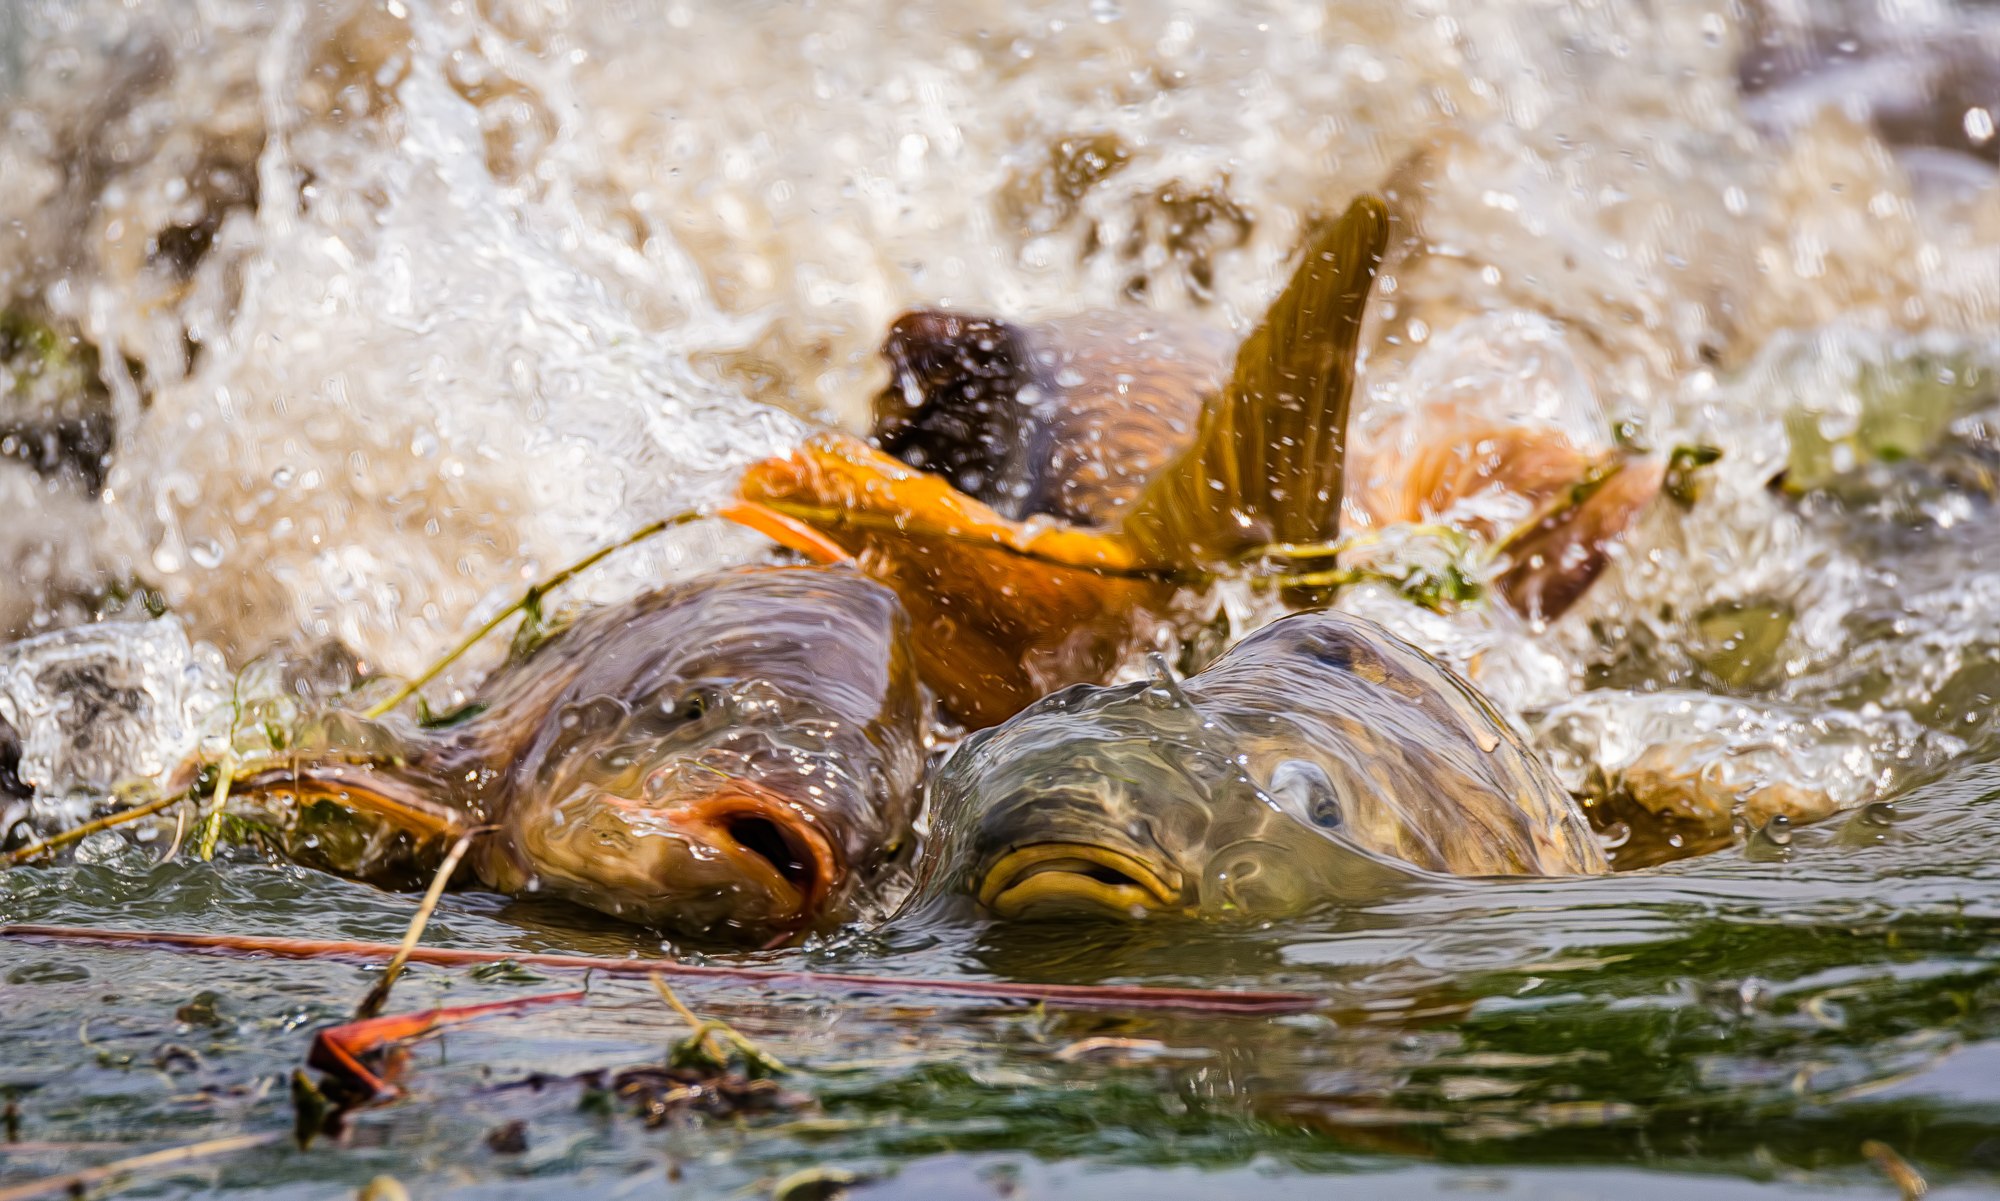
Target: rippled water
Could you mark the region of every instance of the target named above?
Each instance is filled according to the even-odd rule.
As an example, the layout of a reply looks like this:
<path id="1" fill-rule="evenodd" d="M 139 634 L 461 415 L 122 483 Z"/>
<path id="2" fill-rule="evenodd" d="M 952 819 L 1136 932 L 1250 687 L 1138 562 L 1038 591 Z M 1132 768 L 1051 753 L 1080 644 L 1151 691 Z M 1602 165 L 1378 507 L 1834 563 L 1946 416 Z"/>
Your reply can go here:
<path id="1" fill-rule="evenodd" d="M 646 988 L 596 980 L 587 1005 L 461 1029 L 414 1052 L 406 1101 L 359 1116 L 346 1145 L 256 1150 L 169 1175 L 160 1195 L 342 1196 L 388 1172 L 420 1195 L 524 1195 L 556 1183 L 617 1195 L 754 1193 L 803 1167 L 855 1172 L 860 1197 L 1318 1195 L 1338 1186 L 1399 1195 L 1894 1195 L 1861 1144 L 1886 1142 L 1950 1196 L 2000 1189 L 2000 879 L 1993 730 L 2000 671 L 1992 326 L 2000 308 L 1998 21 L 1979 4 L 1542 2 L 707 4 L 11 0 L 0 7 L 0 315 L 54 331 L 63 351 L 29 360 L 0 321 L 0 627 L 0 713 L 24 733 L 21 774 L 43 794 L 3 814 L 47 827 L 77 820 L 119 784 L 242 736 L 245 697 L 277 692 L 274 646 L 308 691 L 368 670 L 409 675 L 552 568 L 719 490 L 817 421 L 858 422 L 883 375 L 874 347 L 902 307 L 940 302 L 1040 320 L 1101 306 L 1180 312 L 1236 332 L 1257 318 L 1309 221 L 1372 189 L 1391 198 L 1395 241 L 1366 329 L 1360 436 L 1386 445 L 1431 405 L 1556 422 L 1584 441 L 1719 448 L 1684 504 L 1659 504 L 1585 602 L 1545 630 L 1483 605 L 1442 617 L 1367 588 L 1342 598 L 1460 665 L 1534 732 L 1579 789 L 1652 762 L 1719 786 L 1814 788 L 1841 811 L 1782 840 L 1722 829 L 1716 853 L 1596 880 L 1432 886 L 1357 911 L 1259 930 L 881 928 L 765 959 L 887 974 L 1299 988 L 1329 998 L 1325 1014 L 1262 1020 L 1087 1015 L 908 997 L 685 990 L 795 1064 L 812 1113 L 665 1129 L 579 1107 L 579 1086 L 522 1080 L 656 1060 L 678 1027 Z M 315 1026 L 351 1014 L 368 970 L 0 942 L 0 1091 L 21 1117 L 0 1151 L 0 1185 L 205 1137 L 290 1129 L 289 1079 Z M 413 902 L 250 855 L 159 863 L 172 825 L 89 840 L 63 865 L 0 872 L 0 920 L 393 940 Z M 659 944 L 576 910 L 464 892 L 447 898 L 428 938 L 443 945 L 621 954 Z M 750 536 L 696 526 L 618 556 L 569 591 L 578 604 L 766 551 Z M 568 986 L 552 974 L 415 969 L 396 991 L 399 1008 L 519 996 Z M 491 1151 L 486 1132 L 525 1119 L 526 1152 Z M 478 677 L 478 657 L 430 691 L 444 706 Z"/>

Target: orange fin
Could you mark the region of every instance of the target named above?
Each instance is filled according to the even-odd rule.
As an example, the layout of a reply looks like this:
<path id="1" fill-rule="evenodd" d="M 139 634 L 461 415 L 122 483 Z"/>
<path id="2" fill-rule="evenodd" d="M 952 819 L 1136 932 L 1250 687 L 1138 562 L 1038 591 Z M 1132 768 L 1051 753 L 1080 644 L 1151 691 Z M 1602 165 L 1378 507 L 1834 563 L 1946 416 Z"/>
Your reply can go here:
<path id="1" fill-rule="evenodd" d="M 939 476 L 913 468 L 853 437 L 825 432 L 814 437 L 789 456 L 753 464 L 739 484 L 742 501 L 821 531 L 845 548 L 873 537 L 915 539 L 937 544 L 957 543 L 1083 569 L 1125 573 L 1142 568 L 1134 553 L 1116 537 L 1047 520 L 1015 521 L 957 490 Z"/>
<path id="2" fill-rule="evenodd" d="M 1343 489 L 1346 429 L 1365 303 L 1386 247 L 1388 214 L 1382 200 L 1364 195 L 1310 244 L 1292 280 L 1239 350 L 1232 376 L 1220 395 L 1203 410 L 1194 445 L 1146 489 L 1123 524 L 1124 533 L 1147 562 L 1192 566 L 1223 566 L 1262 545 L 1326 542 L 1336 535 Z"/>
<path id="3" fill-rule="evenodd" d="M 994 724 L 1061 684 L 1099 678 L 1117 662 L 1134 635 L 1136 611 L 1162 604 L 1172 585 L 1160 579 L 1130 574 L 1136 565 L 1129 546 L 1116 537 L 1046 521 L 1013 522 L 934 475 L 920 472 L 852 438 L 832 434 L 816 437 L 787 457 L 758 463 L 747 472 L 740 488 L 745 500 L 807 524 L 855 556 L 862 569 L 895 589 L 915 623 L 920 673 L 954 718 L 972 727 Z"/>
<path id="4" fill-rule="evenodd" d="M 1504 540 L 1509 564 L 1496 581 L 1497 588 L 1515 610 L 1534 620 L 1555 620 L 1582 596 L 1610 562 L 1611 550 L 1660 493 L 1666 469 L 1659 459 L 1619 457 L 1579 483 L 1555 506 Z"/>
<path id="5" fill-rule="evenodd" d="M 800 519 L 785 514 L 762 504 L 738 500 L 719 511 L 719 516 L 762 534 L 776 542 L 819 563 L 831 565 L 851 563 L 854 558 L 841 545 Z"/>

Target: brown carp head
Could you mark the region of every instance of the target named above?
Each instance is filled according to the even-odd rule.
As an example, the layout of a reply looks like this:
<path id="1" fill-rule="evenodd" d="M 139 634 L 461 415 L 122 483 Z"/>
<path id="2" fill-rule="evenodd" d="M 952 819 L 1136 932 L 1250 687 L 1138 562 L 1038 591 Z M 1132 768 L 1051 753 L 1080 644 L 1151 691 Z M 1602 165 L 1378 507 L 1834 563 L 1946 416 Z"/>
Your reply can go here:
<path id="1" fill-rule="evenodd" d="M 496 683 L 466 745 L 498 777 L 490 787 L 499 833 L 479 847 L 474 867 L 488 883 L 505 891 L 552 893 L 631 920 L 703 940 L 757 945 L 819 924 L 844 910 L 857 880 L 873 875 L 890 849 L 908 839 L 918 764 L 916 683 L 902 611 L 889 590 L 845 570 L 767 569 L 726 573 L 583 618 Z"/>
<path id="2" fill-rule="evenodd" d="M 1151 681 L 1113 687 L 1075 686 L 962 743 L 931 785 L 933 833 L 915 906 L 969 894 L 988 912 L 1006 919 L 1081 913 L 1130 918 L 1177 915 L 1229 920 L 1269 920 L 1336 903 L 1368 901 L 1421 871 L 1459 875 L 1550 875 L 1606 871 L 1604 853 L 1572 799 L 1472 687 L 1375 624 L 1328 611 L 1285 618 L 1239 644 L 1204 672 L 1180 682 L 1159 668 Z"/>
<path id="3" fill-rule="evenodd" d="M 724 572 L 587 614 L 487 682 L 474 702 L 485 707 L 463 725 L 411 744 L 401 767 L 309 764 L 266 785 L 327 795 L 332 774 L 347 802 L 364 807 L 426 789 L 466 826 L 487 825 L 468 861 L 482 883 L 506 893 L 552 895 L 695 941 L 758 947 L 849 915 L 857 892 L 910 837 L 920 763 L 919 694 L 903 611 L 891 590 L 847 569 L 759 568 Z"/>

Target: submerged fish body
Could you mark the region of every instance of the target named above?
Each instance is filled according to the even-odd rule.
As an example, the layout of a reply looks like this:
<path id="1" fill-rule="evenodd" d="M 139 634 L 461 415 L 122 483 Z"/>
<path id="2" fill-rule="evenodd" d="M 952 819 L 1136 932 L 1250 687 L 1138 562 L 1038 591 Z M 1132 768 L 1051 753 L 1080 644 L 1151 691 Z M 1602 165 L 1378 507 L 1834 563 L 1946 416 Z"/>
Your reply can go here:
<path id="1" fill-rule="evenodd" d="M 875 404 L 873 446 L 828 434 L 745 473 L 742 499 L 782 515 L 762 528 L 810 555 L 844 554 L 898 590 L 921 632 L 920 667 L 949 715 L 973 729 L 994 724 L 1057 687 L 1105 679 L 1162 625 L 1185 624 L 1187 593 L 1220 572 L 1252 570 L 1292 557 L 1309 572 L 1329 567 L 1343 502 L 1375 522 L 1433 521 L 1475 496 L 1489 510 L 1495 491 L 1527 522 L 1520 530 L 1469 529 L 1487 543 L 1505 538 L 1510 561 L 1496 579 L 1499 592 L 1530 617 L 1557 617 L 1605 566 L 1611 545 L 1660 487 L 1656 464 L 1627 466 L 1623 451 L 1587 452 L 1550 426 L 1453 419 L 1428 433 L 1404 473 L 1389 455 L 1377 455 L 1348 494 L 1348 419 L 1367 297 L 1387 243 L 1388 210 L 1365 196 L 1311 239 L 1295 275 L 1247 340 L 1233 351 L 1214 332 L 1160 318 L 1095 313 L 1041 326 L 934 310 L 911 311 L 893 325 L 883 348 L 893 377 Z"/>
<path id="2" fill-rule="evenodd" d="M 476 699 L 476 715 L 448 730 L 404 732 L 352 721 L 331 724 L 297 761 L 249 779 L 246 790 L 306 804 L 324 799 L 370 815 L 418 841 L 481 827 L 467 862 L 482 883 L 506 893 L 551 895 L 700 941 L 760 945 L 847 915 L 862 885 L 910 838 L 921 761 L 919 691 L 908 639 L 908 621 L 892 591 L 849 569 L 753 568 L 725 572 L 585 615 L 489 680 Z M 359 873 L 363 864 L 331 862 L 326 866 Z"/>
<path id="3" fill-rule="evenodd" d="M 975 729 L 1004 719 L 1055 687 L 1104 678 L 1159 620 L 1172 620 L 1181 589 L 1277 544 L 1322 542 L 1337 530 L 1346 424 L 1362 317 L 1387 238 L 1387 210 L 1376 198 L 1363 197 L 1309 241 L 1297 272 L 1231 360 L 1213 335 L 1165 332 L 1156 324 L 1100 315 L 1057 327 L 1016 327 L 997 320 L 918 311 L 897 322 L 886 348 L 897 376 L 876 410 L 879 447 L 824 434 L 788 456 L 755 465 L 742 477 L 742 500 L 807 527 L 809 536 L 779 538 L 822 558 L 827 542 L 897 588 L 919 629 L 923 674 L 951 716 Z"/>
<path id="4" fill-rule="evenodd" d="M 1572 798 L 1476 691 L 1422 652 L 1362 619 L 1323 610 L 1285 618 L 1240 643 L 1203 672 L 1178 682 L 1161 666 L 1150 681 L 1110 687 L 1077 685 L 962 743 L 931 784 L 933 843 L 927 848 L 917 905 L 968 895 L 1004 919 L 1079 911 L 1121 916 L 1160 914 L 1262 920 L 1374 897 L 1416 871 L 1457 875 L 1558 875 L 1605 872 L 1605 854 Z"/>

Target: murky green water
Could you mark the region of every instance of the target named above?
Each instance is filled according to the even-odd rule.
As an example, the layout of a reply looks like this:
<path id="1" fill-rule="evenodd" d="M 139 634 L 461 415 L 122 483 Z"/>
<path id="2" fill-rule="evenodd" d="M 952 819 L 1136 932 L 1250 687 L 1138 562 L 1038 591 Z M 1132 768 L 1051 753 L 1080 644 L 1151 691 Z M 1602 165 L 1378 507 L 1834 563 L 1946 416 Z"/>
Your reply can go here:
<path id="1" fill-rule="evenodd" d="M 1801 833 L 1792 863 L 1754 863 L 1733 852 L 1650 873 L 1583 882 L 1459 885 L 1326 922 L 1225 935 L 1156 927 L 987 932 L 897 929 L 772 961 L 904 975 L 1286 987 L 1326 996 L 1326 1013 L 1272 1020 L 1064 1013 L 910 996 L 839 996 L 691 984 L 682 994 L 699 1012 L 725 1017 L 798 1069 L 788 1082 L 816 1101 L 810 1112 L 649 1130 L 634 1114 L 582 1110 L 580 1084 L 532 1079 L 658 1061 L 681 1026 L 642 983 L 596 979 L 588 1003 L 461 1028 L 419 1045 L 406 1068 L 407 1098 L 357 1116 L 345 1144 L 253 1150 L 155 1183 L 147 1195 L 339 1196 L 386 1171 L 421 1195 L 525 1196 L 553 1185 L 605 1195 L 737 1195 L 805 1167 L 839 1168 L 869 1179 L 857 1196 L 1197 1196 L 1252 1187 L 1279 1196 L 1325 1196 L 1329 1174 L 1385 1195 L 1683 1196 L 1696 1182 L 1720 1195 L 1894 1195 L 1860 1144 L 1886 1141 L 1950 1196 L 2000 1188 L 2000 869 L 1989 852 L 2000 822 L 2000 771 L 1970 763 L 1903 799 L 1894 827 L 1829 826 Z M 346 1017 L 374 970 L 326 963 L 217 959 L 158 951 L 1 943 L 0 1087 L 22 1110 L 20 1139 L 0 1156 L 0 1185 L 165 1145 L 292 1126 L 288 1081 L 316 1027 Z M 0 878 L 0 920 L 393 940 L 411 902 L 290 868 L 218 863 L 138 872 L 110 866 L 13 871 Z M 437 945 L 602 952 L 655 951 L 576 913 L 470 894 L 449 898 L 430 930 Z M 416 969 L 396 989 L 397 1008 L 460 1004 L 572 988 L 561 973 Z M 488 1132 L 518 1118 L 528 1123 L 525 1153 L 489 1151 Z M 1088 1037 L 1145 1040 L 1066 1056 Z"/>

